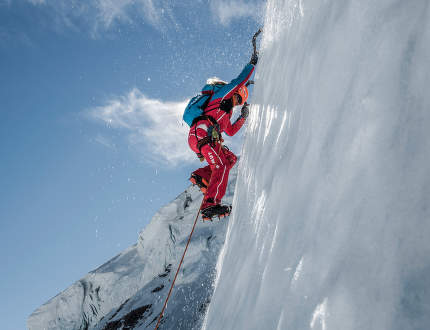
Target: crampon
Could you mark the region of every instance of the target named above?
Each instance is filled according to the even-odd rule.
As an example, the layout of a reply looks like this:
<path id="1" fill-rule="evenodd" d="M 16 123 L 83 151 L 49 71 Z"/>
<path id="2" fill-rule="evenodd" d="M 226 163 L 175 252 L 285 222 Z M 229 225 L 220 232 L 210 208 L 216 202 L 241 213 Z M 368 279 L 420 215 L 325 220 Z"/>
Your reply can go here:
<path id="1" fill-rule="evenodd" d="M 212 221 L 214 217 L 218 217 L 220 219 L 230 215 L 232 207 L 228 205 L 227 205 L 215 204 L 217 205 L 213 205 L 206 208 L 201 211 L 203 221 Z"/>

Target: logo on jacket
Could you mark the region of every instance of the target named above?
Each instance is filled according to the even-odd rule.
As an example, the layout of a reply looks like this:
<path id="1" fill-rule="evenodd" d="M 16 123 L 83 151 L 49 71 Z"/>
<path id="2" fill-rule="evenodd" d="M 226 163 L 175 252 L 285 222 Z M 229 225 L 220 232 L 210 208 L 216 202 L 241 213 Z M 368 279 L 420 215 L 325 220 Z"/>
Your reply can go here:
<path id="1" fill-rule="evenodd" d="M 211 163 L 214 164 L 215 164 L 215 162 L 213 154 L 210 152 L 208 152 L 208 155 Z"/>

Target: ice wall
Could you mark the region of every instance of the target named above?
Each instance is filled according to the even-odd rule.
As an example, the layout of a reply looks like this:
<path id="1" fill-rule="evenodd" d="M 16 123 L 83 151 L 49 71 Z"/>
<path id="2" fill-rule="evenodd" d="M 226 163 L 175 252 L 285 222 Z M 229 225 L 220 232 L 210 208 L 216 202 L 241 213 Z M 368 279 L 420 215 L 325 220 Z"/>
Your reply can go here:
<path id="1" fill-rule="evenodd" d="M 430 2 L 426 0 L 399 1 L 389 0 L 309 0 L 268 0 L 261 54 L 252 101 L 252 108 L 241 159 L 232 215 L 224 248 L 219 259 L 215 292 L 205 320 L 205 329 L 330 329 L 401 330 L 430 329 Z"/>

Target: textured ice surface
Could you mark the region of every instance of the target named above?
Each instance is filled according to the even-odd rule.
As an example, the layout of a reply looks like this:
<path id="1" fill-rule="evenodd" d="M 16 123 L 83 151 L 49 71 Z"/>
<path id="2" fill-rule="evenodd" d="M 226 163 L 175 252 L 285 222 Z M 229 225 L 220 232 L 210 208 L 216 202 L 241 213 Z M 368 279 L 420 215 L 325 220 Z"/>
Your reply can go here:
<path id="1" fill-rule="evenodd" d="M 29 330 L 65 329 L 69 330 L 78 329 L 151 329 L 155 327 L 156 319 L 160 313 L 184 249 L 203 196 L 197 187 L 190 187 L 173 201 L 158 211 L 146 228 L 140 233 L 138 243 L 123 252 L 86 276 L 36 310 L 28 319 Z M 167 308 L 165 312 L 161 329 L 200 329 L 204 314 L 211 297 L 217 257 L 225 238 L 226 224 L 229 218 L 202 223 L 201 218 L 198 222 Z M 232 169 L 230 181 L 224 202 L 231 202 L 235 183 L 236 170 Z"/>
<path id="2" fill-rule="evenodd" d="M 356 0 L 268 0 L 260 62 L 257 67 L 252 107 L 240 164 L 233 211 L 224 247 L 217 265 L 216 289 L 205 321 L 206 329 L 234 329 L 395 330 L 430 329 L 430 10 L 430 1 Z"/>

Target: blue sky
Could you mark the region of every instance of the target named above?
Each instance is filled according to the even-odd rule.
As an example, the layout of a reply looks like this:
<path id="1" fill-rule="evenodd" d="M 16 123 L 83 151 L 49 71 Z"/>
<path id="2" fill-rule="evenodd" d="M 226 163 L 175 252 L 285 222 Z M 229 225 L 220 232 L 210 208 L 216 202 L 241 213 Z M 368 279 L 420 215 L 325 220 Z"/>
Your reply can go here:
<path id="1" fill-rule="evenodd" d="M 58 0 L 0 0 L 0 147 L 1 153 L 0 176 L 3 189 L 0 193 L 0 237 L 2 265 L 0 287 L 1 293 L 2 329 L 23 329 L 28 315 L 36 308 L 93 269 L 136 242 L 138 232 L 147 224 L 158 208 L 171 200 L 188 186 L 189 173 L 200 164 L 186 145 L 186 128 L 180 119 L 184 103 L 200 89 L 207 78 L 214 75 L 229 81 L 236 76 L 250 57 L 250 37 L 261 24 L 263 4 L 255 1 L 179 1 L 123 0 L 74 1 Z"/>

